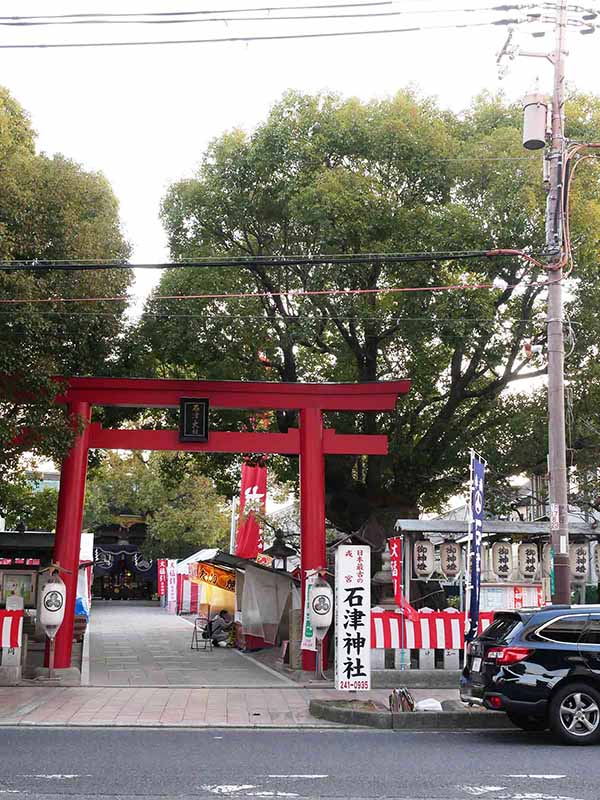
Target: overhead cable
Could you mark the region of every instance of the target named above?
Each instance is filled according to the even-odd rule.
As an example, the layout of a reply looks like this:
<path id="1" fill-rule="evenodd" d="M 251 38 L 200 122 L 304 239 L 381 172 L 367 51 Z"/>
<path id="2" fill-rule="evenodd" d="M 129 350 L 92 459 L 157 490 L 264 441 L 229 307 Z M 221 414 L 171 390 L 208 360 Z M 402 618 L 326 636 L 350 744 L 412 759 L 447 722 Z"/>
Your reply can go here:
<path id="1" fill-rule="evenodd" d="M 533 262 L 537 267 L 545 266 L 530 254 L 514 249 L 488 249 L 461 251 L 439 251 L 399 253 L 320 254 L 316 255 L 208 257 L 170 262 L 146 263 L 127 263 L 111 260 L 58 260 L 46 261 L 38 259 L 26 260 L 0 260 L 0 271 L 13 271 L 46 272 L 51 270 L 72 271 L 127 269 L 173 269 L 196 268 L 247 267 L 258 266 L 267 267 L 341 265 L 384 263 L 408 263 L 459 260 L 496 257 L 520 257 Z"/>
<path id="2" fill-rule="evenodd" d="M 381 35 L 434 31 L 466 29 L 498 26 L 503 25 L 518 24 L 524 20 L 505 18 L 497 20 L 473 23 L 459 23 L 443 25 L 421 26 L 413 26 L 404 28 L 337 31 L 329 32 L 286 34 L 259 36 L 241 36 L 217 38 L 190 39 L 148 40 L 89 42 L 34 43 L 28 44 L 0 44 L 0 49 L 7 50 L 100 48 L 107 47 L 135 47 L 177 45 L 241 43 L 268 41 L 310 40 L 316 39 Z"/>
<path id="3" fill-rule="evenodd" d="M 345 3 L 308 4 L 298 5 L 250 7 L 183 11 L 143 12 L 95 12 L 64 14 L 32 15 L 18 15 L 0 16 L 0 20 L 16 20 L 59 19 L 96 18 L 164 17 L 238 13 L 263 12 L 298 10 L 302 11 L 307 10 L 371 7 L 378 6 L 389 6 L 393 4 L 392 0 L 372 0 L 371 2 Z"/>
<path id="4" fill-rule="evenodd" d="M 220 12 L 221 16 L 184 17 L 149 19 L 142 18 L 130 19 L 106 19 L 102 18 L 84 19 L 41 19 L 37 18 L 14 20 L 0 17 L 0 26 L 15 27 L 29 27 L 87 25 L 166 25 L 170 24 L 223 23 L 255 21 L 266 21 L 270 22 L 289 21 L 329 20 L 356 19 L 405 16 L 419 16 L 428 14 L 485 13 L 498 10 L 499 7 L 480 7 L 482 8 L 414 9 L 395 11 L 378 11 L 314 14 L 243 16 L 222 16 L 225 12 Z"/>

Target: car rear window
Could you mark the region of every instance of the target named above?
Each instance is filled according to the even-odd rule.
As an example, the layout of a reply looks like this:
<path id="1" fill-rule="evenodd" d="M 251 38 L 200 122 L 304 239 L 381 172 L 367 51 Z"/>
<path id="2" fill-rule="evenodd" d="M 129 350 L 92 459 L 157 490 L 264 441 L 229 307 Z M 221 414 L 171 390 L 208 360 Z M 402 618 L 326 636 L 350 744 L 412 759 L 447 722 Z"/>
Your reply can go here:
<path id="1" fill-rule="evenodd" d="M 577 643 L 580 639 L 588 619 L 588 615 L 573 615 L 569 616 L 562 616 L 548 624 L 548 622 L 536 631 L 537 637 L 550 641 L 560 643 Z"/>
<path id="2" fill-rule="evenodd" d="M 482 633 L 479 638 L 483 640 L 495 642 L 508 641 L 514 634 L 521 621 L 519 617 L 515 615 L 504 615 L 495 618 L 491 625 L 486 628 Z"/>

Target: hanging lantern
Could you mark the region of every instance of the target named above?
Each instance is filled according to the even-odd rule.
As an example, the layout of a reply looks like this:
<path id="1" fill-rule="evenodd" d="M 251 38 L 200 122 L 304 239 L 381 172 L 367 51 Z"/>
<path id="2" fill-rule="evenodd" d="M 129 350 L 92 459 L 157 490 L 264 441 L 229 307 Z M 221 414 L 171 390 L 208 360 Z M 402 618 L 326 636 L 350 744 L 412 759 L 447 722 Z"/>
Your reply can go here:
<path id="1" fill-rule="evenodd" d="M 513 565 L 512 544 L 509 542 L 495 542 L 492 547 L 492 570 L 499 579 L 506 580 L 510 578 L 513 570 Z"/>
<path id="2" fill-rule="evenodd" d="M 429 540 L 417 540 L 414 544 L 413 550 L 414 570 L 417 577 L 428 577 L 434 572 L 434 546 Z"/>
<path id="3" fill-rule="evenodd" d="M 455 542 L 446 542 L 441 545 L 440 550 L 441 569 L 446 577 L 451 578 L 457 577 L 462 572 L 462 557 L 460 545 Z"/>
<path id="4" fill-rule="evenodd" d="M 538 554 L 538 549 L 536 543 L 521 543 L 518 548 L 518 565 L 519 573 L 524 579 L 533 580 L 537 572 L 539 559 Z"/>
<path id="5" fill-rule="evenodd" d="M 577 583 L 585 583 L 588 575 L 588 548 L 586 543 L 581 543 L 577 544 L 571 544 L 569 548 L 569 552 L 571 579 Z"/>
<path id="6" fill-rule="evenodd" d="M 600 543 L 596 543 L 594 550 L 594 563 L 596 575 L 596 579 L 600 582 Z"/>

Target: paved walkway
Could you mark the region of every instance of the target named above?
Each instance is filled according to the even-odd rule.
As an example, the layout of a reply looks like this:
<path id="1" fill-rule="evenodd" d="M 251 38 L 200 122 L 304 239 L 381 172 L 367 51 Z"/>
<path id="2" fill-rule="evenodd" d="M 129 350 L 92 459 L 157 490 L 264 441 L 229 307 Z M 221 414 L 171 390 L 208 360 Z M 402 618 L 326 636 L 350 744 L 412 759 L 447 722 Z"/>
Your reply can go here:
<path id="1" fill-rule="evenodd" d="M 90 685 L 95 686 L 119 686 L 254 687 L 297 685 L 285 677 L 232 648 L 217 648 L 197 651 L 190 649 L 193 626 L 184 619 L 167 613 L 160 607 L 125 601 L 97 601 L 93 603 L 89 633 L 90 637 Z"/>
<path id="2" fill-rule="evenodd" d="M 0 725 L 39 726 L 87 726 L 168 727 L 269 727 L 334 728 L 340 725 L 317 720 L 309 715 L 308 706 L 312 698 L 338 698 L 347 694 L 328 689 L 289 687 L 262 689 L 213 688 L 209 689 L 134 687 L 81 687 L 73 688 L 22 686 L 18 687 L 0 687 Z M 439 699 L 458 699 L 458 690 L 411 690 L 417 700 L 433 696 Z M 390 690 L 374 690 L 360 693 L 360 700 L 371 699 L 386 703 Z"/>

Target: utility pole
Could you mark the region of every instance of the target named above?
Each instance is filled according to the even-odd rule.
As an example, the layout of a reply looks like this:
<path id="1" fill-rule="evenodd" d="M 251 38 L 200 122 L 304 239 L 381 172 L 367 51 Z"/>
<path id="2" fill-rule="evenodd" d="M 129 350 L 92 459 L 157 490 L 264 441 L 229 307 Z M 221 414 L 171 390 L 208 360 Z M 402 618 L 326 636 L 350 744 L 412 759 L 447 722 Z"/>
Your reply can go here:
<path id="1" fill-rule="evenodd" d="M 570 603 L 570 577 L 565 415 L 563 300 L 562 291 L 563 269 L 562 265 L 563 245 L 563 185 L 565 178 L 564 168 L 566 145 L 564 134 L 564 101 L 567 13 L 566 0 L 557 0 L 555 35 L 555 47 L 552 59 L 554 74 L 551 116 L 551 138 L 550 151 L 546 156 L 549 168 L 549 189 L 546 211 L 546 245 L 549 252 L 553 254 L 553 262 L 548 271 L 549 278 L 547 320 L 548 374 L 548 422 L 551 542 L 554 555 L 554 591 L 552 599 L 554 603 Z"/>
<path id="2" fill-rule="evenodd" d="M 546 58 L 552 63 L 554 74 L 551 107 L 551 132 L 550 146 L 544 158 L 544 179 L 548 186 L 546 210 L 546 250 L 551 262 L 547 265 L 548 283 L 547 332 L 548 367 L 548 436 L 549 450 L 548 465 L 550 489 L 550 527 L 554 574 L 553 603 L 570 603 L 570 579 L 565 414 L 563 300 L 562 290 L 564 255 L 567 243 L 563 241 L 564 221 L 564 190 L 567 144 L 564 134 L 564 104 L 566 28 L 569 22 L 567 0 L 556 0 L 556 14 L 554 20 L 546 18 L 544 22 L 553 22 L 555 30 L 555 46 L 551 54 L 511 49 L 509 37 L 498 57 L 498 63 L 505 54 Z M 525 99 L 524 135 L 523 144 L 528 150 L 546 148 L 547 136 L 547 101 L 537 92 Z M 594 26 L 584 25 L 584 32 L 593 32 Z"/>

